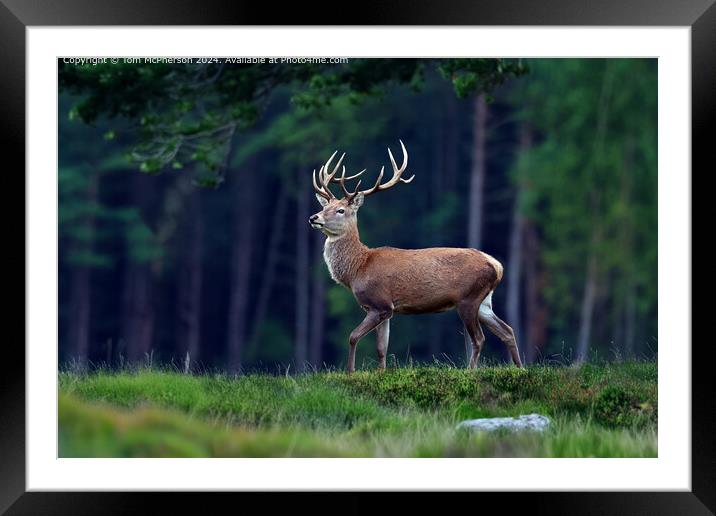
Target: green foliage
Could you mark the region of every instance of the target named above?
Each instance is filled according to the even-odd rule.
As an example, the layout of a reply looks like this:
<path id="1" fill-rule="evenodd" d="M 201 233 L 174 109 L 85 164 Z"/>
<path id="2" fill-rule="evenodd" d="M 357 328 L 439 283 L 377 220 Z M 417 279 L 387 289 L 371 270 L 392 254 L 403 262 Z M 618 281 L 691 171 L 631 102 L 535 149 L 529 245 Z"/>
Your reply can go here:
<path id="1" fill-rule="evenodd" d="M 125 176 L 121 184 L 126 184 L 129 174 L 136 173 L 131 170 L 115 131 L 108 128 L 106 119 L 94 119 L 95 127 L 88 126 L 75 119 L 69 106 L 79 100 L 65 95 L 60 95 L 60 112 L 69 110 L 71 115 L 68 120 L 60 119 L 60 148 L 58 175 L 58 228 L 64 262 L 73 267 L 86 267 L 96 269 L 110 269 L 116 266 L 118 256 L 107 249 L 118 240 L 123 242 L 129 259 L 135 262 L 148 262 L 161 257 L 163 249 L 137 206 L 125 203 L 121 205 L 106 202 L 102 195 L 101 183 L 111 181 L 118 176 Z"/>
<path id="2" fill-rule="evenodd" d="M 177 163 L 199 163 L 204 174 L 196 181 L 202 186 L 219 186 L 234 134 L 257 124 L 273 91 L 290 86 L 292 104 L 303 113 L 317 113 L 332 105 L 335 99 L 344 99 L 353 106 L 368 98 L 381 96 L 389 87 L 404 84 L 417 91 L 422 86 L 425 68 L 437 65 L 454 84 L 458 95 L 465 96 L 474 91 L 488 92 L 511 77 L 523 73 L 522 65 L 500 59 L 454 59 L 432 60 L 410 59 L 351 59 L 347 64 L 327 66 L 312 64 L 261 63 L 257 64 L 209 64 L 127 63 L 81 66 L 59 63 L 59 90 L 80 96 L 69 112 L 69 118 L 91 124 L 104 116 L 117 121 L 105 134 L 106 140 L 114 139 L 121 130 L 134 139 L 132 156 L 142 172 L 156 173 Z"/>
<path id="3" fill-rule="evenodd" d="M 444 60 L 439 64 L 439 69 L 443 76 L 451 81 L 459 98 L 464 98 L 475 93 L 490 93 L 507 79 L 525 74 L 529 70 L 519 61 L 515 62 L 502 59 L 457 58 Z M 486 99 L 489 103 L 494 100 L 491 95 L 487 95 Z"/>
<path id="4" fill-rule="evenodd" d="M 143 220 L 139 212 L 136 208 L 129 208 L 121 213 L 120 217 L 124 222 L 127 251 L 128 256 L 132 261 L 140 263 L 154 260 L 162 255 L 162 249 L 159 245 L 152 230 L 146 224 Z"/>
<path id="5" fill-rule="evenodd" d="M 611 310 L 604 317 L 614 319 L 608 327 L 616 327 L 628 296 L 638 297 L 638 317 L 643 320 L 656 313 L 657 199 L 656 135 L 657 121 L 657 84 L 656 61 L 644 59 L 574 59 L 552 60 L 537 59 L 529 61 L 530 75 L 513 89 L 510 99 L 522 107 L 519 119 L 533 131 L 535 143 L 514 165 L 511 176 L 524 192 L 523 213 L 538 225 L 543 240 L 540 257 L 548 276 L 543 293 L 550 308 L 551 328 L 560 341 L 573 341 L 577 330 L 581 298 L 589 256 L 596 256 L 599 297 L 606 297 Z"/>
<path id="6" fill-rule="evenodd" d="M 630 391 L 621 386 L 609 386 L 601 392 L 594 405 L 594 409 L 595 419 L 603 425 L 611 427 L 618 427 L 639 425 L 643 422 L 655 417 L 655 407 L 650 401 L 640 401 L 636 393 Z"/>
<path id="7" fill-rule="evenodd" d="M 656 456 L 656 410 L 655 363 L 628 363 L 579 369 L 532 367 L 523 372 L 513 368 L 482 368 L 475 371 L 439 366 L 356 372 L 353 376 L 331 371 L 293 376 L 254 374 L 236 377 L 221 375 L 194 376 L 153 370 L 115 373 L 60 374 L 60 446 L 62 456 L 486 456 L 603 457 Z M 465 418 L 519 415 L 532 412 L 547 414 L 554 420 L 554 427 L 544 434 L 472 434 L 454 430 L 457 423 Z M 287 442 L 294 441 L 297 447 L 287 450 Z"/>
<path id="8" fill-rule="evenodd" d="M 384 132 L 386 123 L 386 117 L 383 106 L 370 99 L 365 100 L 360 107 L 351 102 L 349 96 L 343 95 L 332 99 L 331 108 L 317 113 L 304 110 L 291 110 L 277 116 L 259 131 L 247 132 L 242 138 L 232 161 L 233 167 L 240 167 L 250 158 L 264 151 L 280 151 L 280 162 L 275 164 L 279 168 L 271 172 L 282 177 L 295 176 L 294 172 L 297 168 L 307 171 L 301 177 L 310 182 L 310 169 L 315 168 L 316 156 L 328 156 L 338 148 L 351 149 L 355 152 L 363 149 L 366 144 Z M 283 100 L 279 95 L 277 101 Z"/>
<path id="9" fill-rule="evenodd" d="M 509 415 L 510 407 L 519 406 L 554 416 L 562 414 L 579 414 L 585 417 L 597 416 L 598 421 L 623 427 L 655 423 L 655 414 L 645 409 L 637 419 L 616 408 L 606 412 L 601 401 L 603 392 L 610 383 L 618 383 L 622 391 L 628 393 L 632 402 L 651 407 L 656 405 L 656 384 L 647 372 L 656 366 L 646 363 L 626 365 L 594 366 L 586 371 L 570 368 L 556 368 L 536 366 L 525 369 L 498 367 L 485 367 L 474 370 L 447 368 L 397 368 L 376 376 L 375 372 L 359 372 L 350 377 L 338 374 L 329 376 L 328 380 L 391 405 L 413 405 L 425 409 L 437 409 L 458 405 L 463 416 L 477 417 L 489 413 L 496 415 Z M 607 392 L 604 396 L 609 400 L 611 395 Z M 631 410 L 632 405 L 622 408 Z"/>

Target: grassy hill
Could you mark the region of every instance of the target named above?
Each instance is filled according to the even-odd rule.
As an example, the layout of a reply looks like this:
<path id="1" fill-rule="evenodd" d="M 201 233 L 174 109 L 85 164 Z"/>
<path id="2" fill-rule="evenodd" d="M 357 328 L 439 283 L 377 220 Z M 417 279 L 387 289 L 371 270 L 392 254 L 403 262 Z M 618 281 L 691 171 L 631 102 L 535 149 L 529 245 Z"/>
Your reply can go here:
<path id="1" fill-rule="evenodd" d="M 513 367 L 483 367 L 473 371 L 442 366 L 399 367 L 385 372 L 360 371 L 351 376 L 331 371 L 289 376 L 250 374 L 236 377 L 210 374 L 188 375 L 170 371 L 144 369 L 119 372 L 100 371 L 87 374 L 61 372 L 59 406 L 60 456 L 67 457 L 400 457 L 655 457 L 657 453 L 657 367 L 655 362 L 630 362 L 617 364 L 587 365 L 580 368 L 533 366 L 521 371 Z M 474 433 L 454 428 L 461 421 L 469 418 L 520 415 L 535 412 L 550 416 L 554 426 L 544 434 Z"/>

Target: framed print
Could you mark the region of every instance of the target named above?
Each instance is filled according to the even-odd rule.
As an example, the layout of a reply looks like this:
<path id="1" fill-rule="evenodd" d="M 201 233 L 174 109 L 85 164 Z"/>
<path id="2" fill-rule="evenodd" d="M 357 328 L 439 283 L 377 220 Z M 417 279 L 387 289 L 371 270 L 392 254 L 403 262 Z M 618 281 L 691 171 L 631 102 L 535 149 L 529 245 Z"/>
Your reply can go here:
<path id="1" fill-rule="evenodd" d="M 706 168 L 706 137 L 714 112 L 716 10 L 711 1 L 597 6 L 568 3 L 536 8 L 517 1 L 481 5 L 345 7 L 344 22 L 316 25 L 309 12 L 243 6 L 153 4 L 130 10 L 110 2 L 85 10 L 76 4 L 2 2 L 5 138 L 26 173 L 17 188 L 25 191 L 25 350 L 10 358 L 3 393 L 3 508 L 14 514 L 42 511 L 74 512 L 86 502 L 118 513 L 136 504 L 141 491 L 352 491 L 355 497 L 374 491 L 539 491 L 558 512 L 708 513 L 713 510 L 713 444 L 704 346 L 691 345 L 691 185 L 693 168 Z M 530 494 L 516 498 L 529 507 Z"/>

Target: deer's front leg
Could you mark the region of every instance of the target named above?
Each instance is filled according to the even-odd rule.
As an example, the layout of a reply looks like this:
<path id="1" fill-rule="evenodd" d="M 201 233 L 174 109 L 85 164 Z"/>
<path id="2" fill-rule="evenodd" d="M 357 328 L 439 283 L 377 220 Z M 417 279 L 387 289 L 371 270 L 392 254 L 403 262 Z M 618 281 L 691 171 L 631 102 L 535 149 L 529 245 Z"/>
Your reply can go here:
<path id="1" fill-rule="evenodd" d="M 379 361 L 379 369 L 383 371 L 386 367 L 386 359 L 389 341 L 390 325 L 390 319 L 385 319 L 376 329 L 376 348 Z"/>
<path id="2" fill-rule="evenodd" d="M 380 324 L 388 319 L 392 316 L 392 310 L 381 311 L 377 310 L 370 310 L 362 322 L 353 331 L 350 335 L 349 340 L 348 372 L 349 374 L 355 371 L 355 352 L 357 343 L 361 338 L 374 329 Z"/>

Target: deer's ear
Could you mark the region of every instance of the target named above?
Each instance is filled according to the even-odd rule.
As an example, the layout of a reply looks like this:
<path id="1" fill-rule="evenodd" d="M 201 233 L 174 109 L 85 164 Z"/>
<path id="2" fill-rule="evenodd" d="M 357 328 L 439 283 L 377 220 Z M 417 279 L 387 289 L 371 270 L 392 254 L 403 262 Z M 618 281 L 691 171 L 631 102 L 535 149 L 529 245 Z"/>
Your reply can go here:
<path id="1" fill-rule="evenodd" d="M 356 196 L 351 199 L 350 203 L 355 209 L 359 208 L 363 205 L 364 199 L 364 194 L 360 191 Z"/>
<path id="2" fill-rule="evenodd" d="M 329 203 L 330 202 L 323 197 L 316 193 L 315 195 L 319 203 L 324 207 L 328 205 Z"/>

